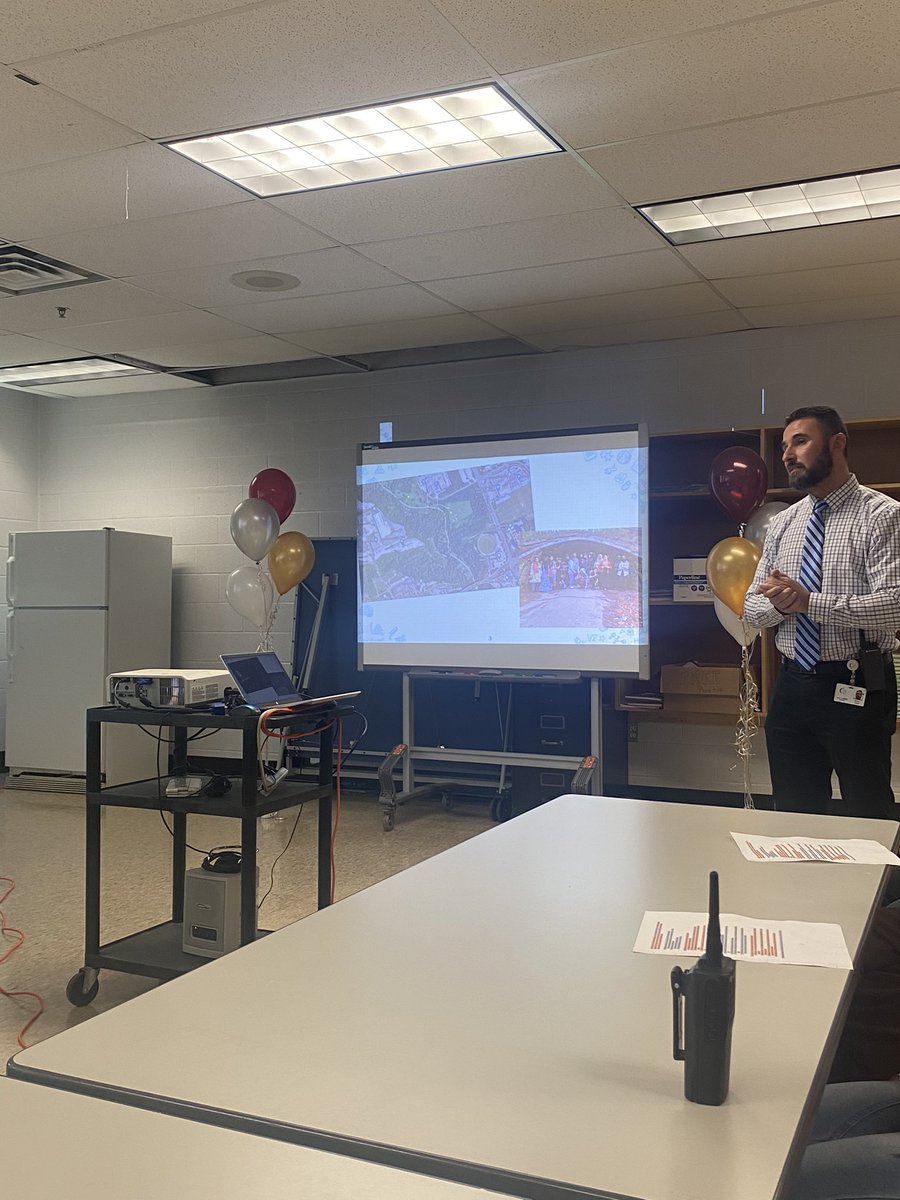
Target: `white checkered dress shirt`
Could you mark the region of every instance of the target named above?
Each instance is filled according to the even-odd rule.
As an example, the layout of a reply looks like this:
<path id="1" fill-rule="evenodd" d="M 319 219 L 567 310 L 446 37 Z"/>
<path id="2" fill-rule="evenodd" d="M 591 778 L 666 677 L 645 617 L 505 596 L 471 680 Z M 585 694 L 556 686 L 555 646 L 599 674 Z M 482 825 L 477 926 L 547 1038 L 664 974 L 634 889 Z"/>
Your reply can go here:
<path id="1" fill-rule="evenodd" d="M 825 518 L 824 555 L 821 592 L 810 595 L 808 616 L 820 625 L 820 661 L 839 661 L 858 656 L 860 629 L 885 652 L 895 649 L 895 634 L 900 628 L 900 502 L 859 484 L 854 474 L 848 481 L 825 498 L 828 508 Z M 754 579 L 745 599 L 745 617 L 754 627 L 778 626 L 775 645 L 784 656 L 794 658 L 795 615 L 783 615 L 764 597 L 755 593 L 758 585 L 776 568 L 796 581 L 799 577 L 802 548 L 814 498 L 808 495 L 772 520 Z"/>

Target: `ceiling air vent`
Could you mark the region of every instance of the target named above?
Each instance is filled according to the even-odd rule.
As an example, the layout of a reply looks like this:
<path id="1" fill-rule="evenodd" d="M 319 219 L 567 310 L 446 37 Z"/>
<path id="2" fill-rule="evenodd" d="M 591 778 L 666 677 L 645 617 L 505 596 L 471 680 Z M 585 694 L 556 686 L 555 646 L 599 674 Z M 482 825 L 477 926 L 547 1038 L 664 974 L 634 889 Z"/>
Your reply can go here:
<path id="1" fill-rule="evenodd" d="M 48 291 L 98 281 L 104 277 L 51 258 L 15 244 L 0 243 L 0 294 L 16 296 Z"/>

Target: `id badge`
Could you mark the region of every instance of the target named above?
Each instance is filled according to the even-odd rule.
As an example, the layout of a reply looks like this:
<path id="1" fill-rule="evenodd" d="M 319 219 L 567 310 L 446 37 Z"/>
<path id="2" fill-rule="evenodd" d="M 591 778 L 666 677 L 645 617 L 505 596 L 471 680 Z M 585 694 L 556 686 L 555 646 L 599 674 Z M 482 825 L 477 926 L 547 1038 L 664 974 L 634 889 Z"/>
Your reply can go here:
<path id="1" fill-rule="evenodd" d="M 867 692 L 865 688 L 849 684 L 838 683 L 835 688 L 834 699 L 835 702 L 857 706 L 864 706 L 866 698 Z"/>

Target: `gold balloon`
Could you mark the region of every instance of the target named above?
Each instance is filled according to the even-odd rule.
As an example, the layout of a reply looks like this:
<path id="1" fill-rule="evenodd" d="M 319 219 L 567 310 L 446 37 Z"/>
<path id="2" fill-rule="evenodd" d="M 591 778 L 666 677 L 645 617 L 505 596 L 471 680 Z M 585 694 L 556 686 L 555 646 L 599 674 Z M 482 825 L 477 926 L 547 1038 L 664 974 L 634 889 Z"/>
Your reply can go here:
<path id="1" fill-rule="evenodd" d="M 279 596 L 283 595 L 307 577 L 314 564 L 315 558 L 314 548 L 310 540 L 305 534 L 291 531 L 279 534 L 268 554 L 268 567 Z"/>
<path id="2" fill-rule="evenodd" d="M 714 595 L 738 616 L 742 616 L 745 596 L 753 580 L 761 554 L 761 547 L 745 538 L 729 537 L 717 543 L 710 552 L 707 559 L 707 578 Z"/>

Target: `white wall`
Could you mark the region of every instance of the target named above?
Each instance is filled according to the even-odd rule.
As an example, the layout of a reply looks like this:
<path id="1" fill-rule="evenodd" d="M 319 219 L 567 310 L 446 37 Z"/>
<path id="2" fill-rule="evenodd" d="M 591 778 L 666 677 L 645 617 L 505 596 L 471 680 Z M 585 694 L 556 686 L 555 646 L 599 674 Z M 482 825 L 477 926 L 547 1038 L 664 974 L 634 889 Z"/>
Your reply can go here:
<path id="1" fill-rule="evenodd" d="M 0 388 L 0 575 L 2 579 L 2 593 L 5 598 L 8 535 L 19 530 L 36 528 L 38 520 L 39 398 L 18 394 Z M 0 737 L 4 744 L 7 680 L 7 645 L 5 619 L 0 626 Z"/>
<path id="2" fill-rule="evenodd" d="M 255 473 L 267 466 L 281 467 L 297 482 L 298 506 L 286 526 L 314 536 L 349 536 L 355 533 L 354 468 L 357 442 L 377 439 L 379 421 L 393 420 L 395 439 L 416 439 L 647 421 L 652 433 L 777 423 L 794 407 L 808 403 L 832 404 L 847 419 L 900 415 L 896 385 L 900 374 L 900 319 L 763 331 L 578 352 L 277 383 L 74 400 L 16 398 L 0 409 L 0 446 L 7 424 L 16 429 L 15 413 L 40 404 L 40 469 L 36 490 L 30 473 L 35 451 L 23 454 L 15 469 L 38 495 L 40 528 L 74 528 L 103 525 L 172 535 L 175 545 L 174 662 L 184 667 L 214 665 L 223 650 L 254 649 L 257 634 L 226 605 L 224 590 L 227 575 L 244 561 L 229 537 L 229 516 Z M 648 725 L 632 749 L 632 777 L 649 785 L 671 781 L 671 739 L 694 748 L 679 771 L 697 787 L 742 789 L 731 777 L 729 729 Z M 276 648 L 284 660 L 290 656 L 290 603 L 279 618 Z M 761 389 L 765 388 L 766 412 L 761 416 Z"/>

